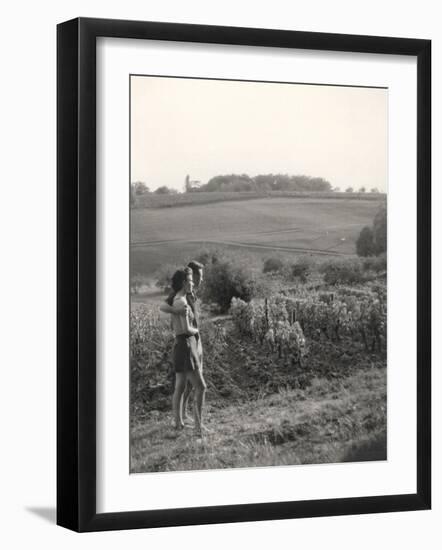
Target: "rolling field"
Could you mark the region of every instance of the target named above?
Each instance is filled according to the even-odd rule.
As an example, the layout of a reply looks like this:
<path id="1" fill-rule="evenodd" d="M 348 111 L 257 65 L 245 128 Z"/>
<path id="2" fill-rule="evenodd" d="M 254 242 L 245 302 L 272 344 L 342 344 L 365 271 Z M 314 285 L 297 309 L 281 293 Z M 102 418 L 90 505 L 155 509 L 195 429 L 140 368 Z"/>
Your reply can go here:
<path id="1" fill-rule="evenodd" d="M 370 225 L 379 206 L 380 201 L 355 199 L 305 198 L 301 199 L 273 197 L 238 201 L 229 201 L 200 205 L 196 204 L 179 208 L 147 209 L 132 209 L 131 214 L 131 272 L 150 277 L 162 264 L 178 263 L 201 250 L 206 244 L 242 250 L 244 253 L 267 257 L 274 251 L 286 254 L 310 253 L 328 255 L 349 255 L 355 253 L 355 241 L 363 225 Z"/>

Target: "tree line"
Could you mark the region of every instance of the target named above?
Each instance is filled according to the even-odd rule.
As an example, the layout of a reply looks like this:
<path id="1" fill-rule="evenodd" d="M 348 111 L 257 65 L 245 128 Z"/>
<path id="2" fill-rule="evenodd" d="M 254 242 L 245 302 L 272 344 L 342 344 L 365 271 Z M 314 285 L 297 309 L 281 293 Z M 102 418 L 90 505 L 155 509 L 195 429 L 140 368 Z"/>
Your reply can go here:
<path id="1" fill-rule="evenodd" d="M 248 191 L 255 192 L 278 191 L 294 191 L 325 192 L 334 190 L 331 183 L 323 178 L 303 175 L 271 174 L 262 174 L 252 177 L 246 174 L 230 174 L 228 175 L 218 175 L 210 179 L 206 184 L 200 185 L 192 189 L 193 192 L 205 192 L 224 191 L 241 192 Z"/>
<path id="2" fill-rule="evenodd" d="M 264 193 L 272 191 L 295 192 L 340 192 L 339 188 L 333 187 L 329 181 L 321 177 L 315 177 L 304 175 L 272 174 L 262 174 L 252 177 L 246 174 L 229 174 L 213 176 L 207 183 L 203 184 L 198 180 L 191 180 L 189 174 L 185 177 L 183 193 L 215 192 L 247 192 Z M 153 191 L 142 181 L 136 181 L 131 184 L 131 196 L 133 202 L 136 196 L 150 193 L 161 194 L 178 194 L 177 190 L 164 185 L 159 187 Z M 344 190 L 348 193 L 364 193 L 368 191 L 364 186 L 357 189 L 349 187 Z M 374 187 L 368 190 L 372 193 L 379 193 L 378 188 Z"/>

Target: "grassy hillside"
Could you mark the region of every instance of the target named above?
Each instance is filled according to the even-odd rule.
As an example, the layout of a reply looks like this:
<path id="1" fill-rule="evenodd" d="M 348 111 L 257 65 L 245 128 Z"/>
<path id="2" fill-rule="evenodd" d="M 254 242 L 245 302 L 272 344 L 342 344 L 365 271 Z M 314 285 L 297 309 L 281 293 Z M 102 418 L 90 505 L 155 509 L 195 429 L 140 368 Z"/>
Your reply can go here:
<path id="1" fill-rule="evenodd" d="M 222 201 L 237 201 L 248 200 L 256 198 L 271 197 L 277 198 L 286 197 L 291 198 L 295 197 L 301 199 L 305 198 L 340 199 L 348 200 L 349 198 L 367 200 L 383 200 L 386 196 L 381 193 L 356 193 L 334 192 L 298 192 L 290 191 L 244 192 L 202 192 L 171 194 L 160 194 L 150 193 L 134 196 L 133 208 L 166 208 L 191 205 L 205 204 Z"/>
<path id="2" fill-rule="evenodd" d="M 149 276 L 163 263 L 180 263 L 183 258 L 191 256 L 208 244 L 252 252 L 260 257 L 268 255 L 275 250 L 289 254 L 311 251 L 326 254 L 354 254 L 357 235 L 363 226 L 371 224 L 379 205 L 379 201 L 350 199 L 286 198 L 262 198 L 245 201 L 233 202 L 221 202 L 204 205 L 192 205 L 185 208 L 157 209 L 133 209 L 131 215 L 131 272 Z"/>

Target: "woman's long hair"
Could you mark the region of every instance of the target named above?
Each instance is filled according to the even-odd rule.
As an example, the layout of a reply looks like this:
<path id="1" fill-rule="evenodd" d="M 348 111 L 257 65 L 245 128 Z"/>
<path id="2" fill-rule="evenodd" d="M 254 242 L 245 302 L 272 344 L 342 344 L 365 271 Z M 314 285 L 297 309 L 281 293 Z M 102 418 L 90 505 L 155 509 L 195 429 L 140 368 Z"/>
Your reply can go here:
<path id="1" fill-rule="evenodd" d="M 176 294 L 182 290 L 188 276 L 192 271 L 189 267 L 184 269 L 180 269 L 176 271 L 173 275 L 171 279 L 171 283 L 172 291 L 169 295 L 166 301 L 172 307 Z"/>

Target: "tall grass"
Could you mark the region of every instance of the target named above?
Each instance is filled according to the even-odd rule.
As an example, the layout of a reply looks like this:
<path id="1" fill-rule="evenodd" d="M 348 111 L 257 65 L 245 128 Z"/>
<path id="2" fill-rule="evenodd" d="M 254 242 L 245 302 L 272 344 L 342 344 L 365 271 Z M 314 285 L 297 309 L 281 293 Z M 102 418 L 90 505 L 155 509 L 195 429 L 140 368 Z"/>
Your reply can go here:
<path id="1" fill-rule="evenodd" d="M 209 408 L 205 421 L 212 431 L 202 441 L 194 438 L 190 428 L 178 434 L 172 429 L 169 420 L 152 413 L 144 422 L 135 423 L 132 427 L 131 472 L 174 471 L 256 467 L 303 464 L 336 463 L 345 461 L 386 460 L 386 388 L 385 369 L 372 369 L 367 371 L 362 371 L 342 380 L 327 380 L 317 378 L 307 389 L 284 390 L 272 395 L 219 408 Z"/>

